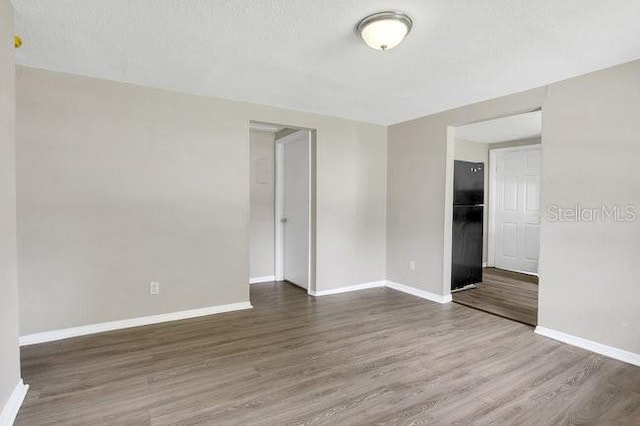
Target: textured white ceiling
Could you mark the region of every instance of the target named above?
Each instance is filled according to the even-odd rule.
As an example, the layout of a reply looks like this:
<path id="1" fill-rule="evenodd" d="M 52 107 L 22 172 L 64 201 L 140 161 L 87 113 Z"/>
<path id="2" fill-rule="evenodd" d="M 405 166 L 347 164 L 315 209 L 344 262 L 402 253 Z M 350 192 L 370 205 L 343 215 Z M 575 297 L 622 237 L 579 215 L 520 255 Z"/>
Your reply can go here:
<path id="1" fill-rule="evenodd" d="M 542 132 L 542 111 L 535 111 L 527 113 L 509 116 L 460 126 L 455 128 L 455 134 L 456 138 L 483 143 L 491 143 L 511 141 L 540 136 Z"/>
<path id="2" fill-rule="evenodd" d="M 640 58 L 640 0 L 370 0 L 366 1 L 330 0 L 14 0 L 17 31 L 25 41 L 17 56 L 18 64 L 204 95 L 252 102 L 388 125 L 473 102 L 508 94 Z M 354 25 L 366 14 L 392 8 L 410 13 L 416 25 L 404 43 L 388 53 L 368 49 L 353 31 Z"/>

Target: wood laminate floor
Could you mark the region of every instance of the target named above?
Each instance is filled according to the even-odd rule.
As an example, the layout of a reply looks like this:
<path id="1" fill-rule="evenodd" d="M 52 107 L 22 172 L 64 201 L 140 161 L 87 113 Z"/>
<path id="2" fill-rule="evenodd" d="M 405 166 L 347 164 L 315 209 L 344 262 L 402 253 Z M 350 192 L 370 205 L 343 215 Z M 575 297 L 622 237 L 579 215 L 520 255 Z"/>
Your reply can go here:
<path id="1" fill-rule="evenodd" d="M 465 290 L 453 293 L 454 302 L 517 321 L 534 326 L 537 325 L 538 299 L 538 277 L 492 268 L 483 268 L 483 281 L 478 288 Z"/>
<path id="2" fill-rule="evenodd" d="M 287 283 L 268 283 L 251 286 L 251 299 L 256 309 L 94 335 L 22 348 L 23 377 L 31 387 L 15 424 L 22 425 L 382 425 L 453 424 L 540 425 L 577 424 L 640 424 L 640 368 L 595 354 L 534 334 L 530 327 L 456 304 L 439 305 L 386 288 L 380 288 L 316 298 Z"/>

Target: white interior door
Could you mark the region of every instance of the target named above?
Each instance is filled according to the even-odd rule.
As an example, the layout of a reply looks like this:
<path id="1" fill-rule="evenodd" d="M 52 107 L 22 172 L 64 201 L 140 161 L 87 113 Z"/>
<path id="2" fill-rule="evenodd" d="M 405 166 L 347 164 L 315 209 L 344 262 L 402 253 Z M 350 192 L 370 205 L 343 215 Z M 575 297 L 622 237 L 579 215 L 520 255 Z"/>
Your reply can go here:
<path id="1" fill-rule="evenodd" d="M 492 168 L 494 175 L 491 207 L 493 211 L 494 263 L 497 268 L 534 274 L 538 274 L 540 227 L 540 145 L 502 151 L 498 150 L 491 152 Z"/>
<path id="2" fill-rule="evenodd" d="M 281 226 L 281 266 L 282 278 L 308 290 L 309 272 L 309 243 L 310 233 L 309 229 L 310 209 L 309 158 L 310 140 L 308 131 L 302 130 L 284 139 L 279 144 L 279 175 L 281 179 L 280 187 L 281 191 L 279 215 Z"/>

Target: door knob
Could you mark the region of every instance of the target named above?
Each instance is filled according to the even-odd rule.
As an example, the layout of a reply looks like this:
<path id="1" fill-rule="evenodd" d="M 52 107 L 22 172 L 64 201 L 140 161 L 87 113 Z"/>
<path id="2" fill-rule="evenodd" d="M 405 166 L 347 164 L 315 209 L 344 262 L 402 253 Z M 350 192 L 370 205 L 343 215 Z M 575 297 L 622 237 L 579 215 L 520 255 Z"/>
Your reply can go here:
<path id="1" fill-rule="evenodd" d="M 288 219 L 286 218 L 281 218 L 281 220 L 280 220 L 282 224 L 286 224 L 288 221 Z"/>

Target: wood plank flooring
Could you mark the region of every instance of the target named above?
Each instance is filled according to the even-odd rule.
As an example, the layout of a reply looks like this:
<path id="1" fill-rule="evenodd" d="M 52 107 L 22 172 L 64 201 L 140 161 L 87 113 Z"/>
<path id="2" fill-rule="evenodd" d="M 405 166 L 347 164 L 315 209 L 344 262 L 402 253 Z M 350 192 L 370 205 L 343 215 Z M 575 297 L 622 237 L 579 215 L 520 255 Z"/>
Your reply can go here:
<path id="1" fill-rule="evenodd" d="M 31 387 L 17 419 L 16 425 L 376 425 L 459 424 L 540 425 L 575 424 L 640 424 L 640 368 L 607 358 L 536 335 L 530 327 L 456 304 L 438 305 L 385 287 L 317 298 L 288 283 L 268 283 L 251 286 L 251 299 L 256 309 L 76 338 L 22 348 L 23 378 Z"/>
<path id="2" fill-rule="evenodd" d="M 483 275 L 483 281 L 478 288 L 452 293 L 454 302 L 517 321 L 534 326 L 537 325 L 538 297 L 538 277 L 492 268 L 484 268 Z"/>

